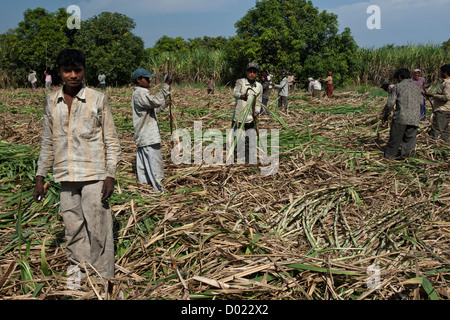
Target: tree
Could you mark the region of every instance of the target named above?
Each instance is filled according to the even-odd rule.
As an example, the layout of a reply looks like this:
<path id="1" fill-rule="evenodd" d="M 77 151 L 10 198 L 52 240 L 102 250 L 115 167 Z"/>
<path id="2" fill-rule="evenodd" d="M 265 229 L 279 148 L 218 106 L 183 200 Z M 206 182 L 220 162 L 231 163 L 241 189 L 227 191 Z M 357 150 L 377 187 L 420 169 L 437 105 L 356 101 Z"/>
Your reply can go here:
<path id="1" fill-rule="evenodd" d="M 227 38 L 221 36 L 217 37 L 212 37 L 204 36 L 203 38 L 199 37 L 192 39 L 188 39 L 188 46 L 190 50 L 194 50 L 196 49 L 203 48 L 211 50 L 223 50 L 226 46 L 228 42 Z"/>
<path id="2" fill-rule="evenodd" d="M 1 52 L 0 61 L 0 68 L 11 75 L 3 85 L 26 85 L 29 68 L 35 69 L 42 84 L 44 80 L 43 72 L 46 68 L 50 69 L 54 83 L 59 81 L 55 63 L 56 55 L 64 48 L 82 49 L 86 57 L 86 79 L 87 83 L 94 86 L 98 84 L 97 75 L 101 71 L 107 74 L 107 80 L 113 84 L 122 85 L 130 83 L 132 73 L 142 62 L 144 55 L 144 41 L 130 31 L 136 27 L 134 21 L 122 14 L 105 12 L 81 22 L 81 29 L 68 29 L 67 20 L 70 16 L 63 7 L 53 14 L 42 8 L 37 8 L 33 10 L 27 9 L 24 13 L 24 20 L 19 23 L 17 28 L 11 29 L 4 34 L 0 35 Z"/>
<path id="3" fill-rule="evenodd" d="M 256 2 L 256 7 L 252 9 L 240 20 L 235 25 L 238 34 L 230 39 L 227 49 L 227 57 L 234 66 L 236 75 L 243 73 L 243 69 L 249 61 L 257 61 L 263 69 L 278 73 L 281 69 L 285 69 L 296 74 L 296 78 L 306 82 L 307 78 L 325 76 L 328 70 L 333 70 L 337 83 L 341 83 L 354 75 L 354 57 L 357 47 L 349 29 L 345 29 L 340 35 L 338 31 L 337 15 L 324 11 L 320 12 L 310 1 L 302 0 L 261 0 Z"/>
<path id="4" fill-rule="evenodd" d="M 110 84 L 119 85 L 129 84 L 131 80 L 131 76 L 134 70 L 139 67 L 144 57 L 144 41 L 130 31 L 136 27 L 134 22 L 131 18 L 119 13 L 104 12 L 81 23 L 81 27 L 75 35 L 73 47 L 81 50 L 85 53 L 86 59 L 86 81 L 92 85 L 98 85 L 97 76 L 101 70 L 105 73 Z"/>
<path id="5" fill-rule="evenodd" d="M 442 44 L 442 48 L 445 50 L 450 50 L 450 39 L 448 40 Z"/>
<path id="6" fill-rule="evenodd" d="M 151 51 L 152 51 L 153 54 L 160 54 L 164 52 L 185 51 L 187 51 L 187 44 L 185 40 L 181 37 L 172 38 L 167 36 L 166 34 L 159 39 L 157 41 Z"/>
<path id="7" fill-rule="evenodd" d="M 29 69 L 36 69 L 39 80 L 43 81 L 43 73 L 46 68 L 53 69 L 56 56 L 60 48 L 68 46 L 73 35 L 73 31 L 65 27 L 67 19 L 69 16 L 64 9 L 60 9 L 55 13 L 51 13 L 42 8 L 37 8 L 33 10 L 27 9 L 24 13 L 24 20 L 19 23 L 17 28 L 9 30 L 0 36 L 1 50 L 1 54 L 0 67 L 10 75 L 6 84 L 15 86 L 26 84 Z M 54 70 L 52 75 L 57 76 Z"/>

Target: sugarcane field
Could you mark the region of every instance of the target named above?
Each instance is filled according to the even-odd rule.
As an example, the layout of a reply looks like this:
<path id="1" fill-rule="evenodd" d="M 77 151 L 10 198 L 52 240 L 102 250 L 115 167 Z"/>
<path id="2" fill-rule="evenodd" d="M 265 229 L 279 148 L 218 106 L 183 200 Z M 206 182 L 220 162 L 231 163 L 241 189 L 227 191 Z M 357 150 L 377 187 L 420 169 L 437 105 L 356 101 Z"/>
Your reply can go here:
<path id="1" fill-rule="evenodd" d="M 68 263 L 64 251 L 64 228 L 59 212 L 59 186 L 51 181 L 45 201 L 41 204 L 34 203 L 22 212 L 30 200 L 41 133 L 43 90 L 32 93 L 30 89 L 1 90 L 2 221 L 0 265 L 1 269 L 0 294 L 5 299 L 206 299 L 449 299 L 449 239 L 450 235 L 448 162 L 449 146 L 443 143 L 431 143 L 427 133 L 429 122 L 422 124 L 418 135 L 417 156 L 403 161 L 383 159 L 383 150 L 388 139 L 389 127 L 381 125 L 379 116 L 386 99 L 378 90 L 336 92 L 333 98 L 316 99 L 299 90 L 290 95 L 290 109 L 288 115 L 278 110 L 272 94 L 269 104 L 273 114 L 261 116 L 258 122 L 259 129 L 279 129 L 279 167 L 276 174 L 263 176 L 260 172 L 260 165 L 224 164 L 174 164 L 171 159 L 171 140 L 168 112 L 159 114 L 165 170 L 164 193 L 155 193 L 150 186 L 137 183 L 133 166 L 136 154 L 130 108 L 132 88 L 110 88 L 105 92 L 109 97 L 123 152 L 116 180 L 117 188 L 111 200 L 111 209 L 115 219 L 115 240 L 116 268 L 112 291 L 105 290 L 106 284 L 91 274 L 82 281 L 80 290 L 67 290 L 65 273 Z M 204 88 L 185 86 L 172 88 L 173 118 L 177 127 L 193 131 L 194 121 L 202 121 L 204 131 L 213 128 L 223 130 L 229 129 L 234 103 L 230 86 L 217 89 L 214 95 L 208 95 Z"/>
<path id="2" fill-rule="evenodd" d="M 144 301 L 143 307 L 168 317 L 232 317 L 247 316 L 286 317 L 306 307 L 333 312 L 337 309 L 324 307 L 324 301 L 450 301 L 450 38 L 442 26 L 449 12 L 450 0 L 429 0 L 427 4 L 407 1 L 380 1 L 276 0 L 192 2 L 176 1 L 73 1 L 65 8 L 55 1 L 26 0 L 3 7 L 0 22 L 0 303 L 95 301 Z M 415 308 L 394 308 L 402 314 Z"/>

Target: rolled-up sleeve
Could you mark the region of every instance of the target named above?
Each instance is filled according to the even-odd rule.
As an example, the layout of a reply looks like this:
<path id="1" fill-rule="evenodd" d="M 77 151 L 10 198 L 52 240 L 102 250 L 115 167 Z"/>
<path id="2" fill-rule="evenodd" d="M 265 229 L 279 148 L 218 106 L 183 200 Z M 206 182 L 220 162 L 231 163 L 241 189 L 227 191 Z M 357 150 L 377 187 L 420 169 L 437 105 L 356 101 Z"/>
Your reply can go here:
<path id="1" fill-rule="evenodd" d="M 151 95 L 148 90 L 141 90 L 139 95 L 137 97 L 138 101 L 137 102 L 142 108 L 149 109 L 154 109 L 155 113 L 158 114 L 164 110 L 166 106 L 165 103 L 166 98 L 170 95 L 170 87 L 168 84 L 164 84 L 163 88 L 159 93 L 155 95 Z"/>

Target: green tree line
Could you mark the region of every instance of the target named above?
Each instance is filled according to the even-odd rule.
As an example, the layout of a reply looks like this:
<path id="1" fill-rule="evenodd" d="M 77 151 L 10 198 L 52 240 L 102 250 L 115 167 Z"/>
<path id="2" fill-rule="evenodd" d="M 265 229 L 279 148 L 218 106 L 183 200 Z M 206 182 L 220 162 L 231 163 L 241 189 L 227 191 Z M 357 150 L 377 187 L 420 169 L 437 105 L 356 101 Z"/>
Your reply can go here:
<path id="1" fill-rule="evenodd" d="M 349 83 L 377 83 L 390 77 L 396 67 L 422 68 L 431 74 L 432 80 L 438 76 L 437 71 L 440 64 L 448 62 L 450 40 L 441 45 L 411 46 L 396 47 L 391 45 L 378 49 L 358 48 L 349 29 L 339 32 L 338 15 L 319 10 L 308 0 L 259 0 L 254 7 L 235 23 L 236 35 L 231 37 L 200 37 L 191 39 L 163 36 L 150 48 L 144 48 L 144 41 L 133 33 L 135 22 L 124 14 L 105 12 L 83 21 L 79 29 L 69 29 L 66 22 L 70 15 L 63 7 L 52 13 L 42 8 L 28 9 L 24 12 L 24 18 L 16 27 L 0 35 L 0 87 L 26 86 L 29 69 L 35 69 L 42 83 L 44 70 L 50 70 L 55 83 L 59 81 L 55 64 L 56 55 L 63 48 L 75 48 L 83 50 L 87 59 L 86 79 L 89 86 L 98 86 L 97 76 L 101 70 L 107 75 L 108 85 L 129 85 L 132 72 L 138 67 L 146 67 L 158 76 L 170 71 L 177 82 L 203 82 L 211 75 L 224 84 L 231 83 L 243 75 L 246 64 L 251 61 L 257 61 L 262 69 L 278 75 L 282 68 L 293 73 L 299 82 L 306 85 L 308 77 L 324 77 L 329 69 L 333 72 L 335 82 L 337 86 Z"/>

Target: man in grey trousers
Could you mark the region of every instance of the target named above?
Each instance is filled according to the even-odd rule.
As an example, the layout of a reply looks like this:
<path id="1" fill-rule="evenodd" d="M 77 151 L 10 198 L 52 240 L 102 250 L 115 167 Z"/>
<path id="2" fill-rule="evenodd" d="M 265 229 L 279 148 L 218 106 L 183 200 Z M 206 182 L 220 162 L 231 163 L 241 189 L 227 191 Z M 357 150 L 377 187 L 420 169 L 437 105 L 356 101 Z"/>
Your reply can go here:
<path id="1" fill-rule="evenodd" d="M 390 137 L 384 153 L 384 158 L 394 158 L 398 157 L 405 158 L 415 156 L 415 150 L 417 138 L 417 134 L 420 123 L 420 111 L 423 99 L 420 89 L 410 81 L 410 70 L 401 67 L 395 74 L 394 78 L 398 81 L 397 86 L 393 87 L 389 95 L 388 101 L 383 111 L 383 122 L 386 122 L 394 107 L 395 106 L 390 132 Z"/>
<path id="2" fill-rule="evenodd" d="M 120 144 L 107 96 L 95 90 L 85 87 L 83 83 L 85 72 L 85 57 L 81 51 L 73 49 L 63 49 L 56 59 L 59 75 L 64 83 L 63 87 L 46 95 L 44 107 L 41 149 L 38 164 L 34 194 L 35 201 L 39 202 L 45 197 L 44 180 L 52 167 L 54 181 L 61 184 L 60 207 L 65 226 L 67 256 L 73 268 L 89 269 L 104 278 L 114 278 L 114 266 L 113 219 L 108 202 L 114 190 L 114 180 L 121 154 Z"/>

